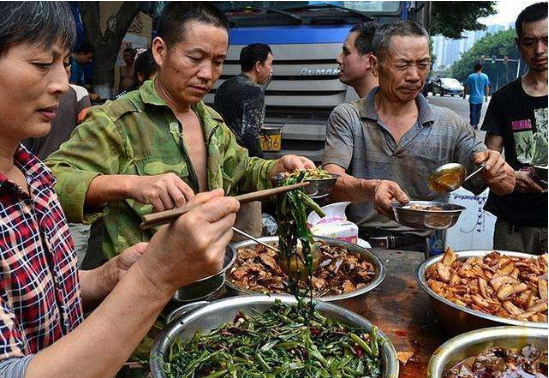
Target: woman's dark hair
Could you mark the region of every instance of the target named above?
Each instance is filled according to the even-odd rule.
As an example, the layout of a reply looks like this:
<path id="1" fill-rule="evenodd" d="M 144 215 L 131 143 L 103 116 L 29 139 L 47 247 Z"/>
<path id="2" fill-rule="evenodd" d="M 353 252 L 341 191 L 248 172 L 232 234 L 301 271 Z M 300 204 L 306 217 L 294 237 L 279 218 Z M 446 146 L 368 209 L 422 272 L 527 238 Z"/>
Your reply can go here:
<path id="1" fill-rule="evenodd" d="M 525 8 L 519 15 L 516 21 L 515 27 L 516 31 L 518 37 L 521 38 L 523 33 L 523 24 L 532 22 L 541 21 L 547 19 L 548 15 L 548 2 L 539 2 L 531 5 Z"/>
<path id="2" fill-rule="evenodd" d="M 157 66 L 151 49 L 147 49 L 147 50 L 139 54 L 136 58 L 134 64 L 134 69 L 136 81 L 139 81 L 138 74 L 142 73 L 146 81 L 149 77 L 157 71 Z"/>
<path id="3" fill-rule="evenodd" d="M 206 2 L 168 2 L 163 10 L 159 20 L 157 36 L 161 38 L 171 47 L 175 44 L 184 40 L 186 24 L 191 21 L 197 21 L 226 29 L 228 32 L 229 26 L 228 21 L 226 17 L 218 8 L 211 4 Z"/>
<path id="4" fill-rule="evenodd" d="M 248 72 L 252 70 L 257 62 L 263 64 L 267 60 L 269 52 L 272 54 L 271 48 L 265 44 L 255 43 L 247 46 L 242 49 L 240 53 L 240 63 L 242 72 Z"/>
<path id="5" fill-rule="evenodd" d="M 0 3 L 0 56 L 5 53 L 10 43 L 26 41 L 30 43 L 43 47 L 47 49 L 53 46 L 58 39 L 62 40 L 63 47 L 67 50 L 70 51 L 76 39 L 75 23 L 68 2 L 54 1 L 6 1 Z"/>

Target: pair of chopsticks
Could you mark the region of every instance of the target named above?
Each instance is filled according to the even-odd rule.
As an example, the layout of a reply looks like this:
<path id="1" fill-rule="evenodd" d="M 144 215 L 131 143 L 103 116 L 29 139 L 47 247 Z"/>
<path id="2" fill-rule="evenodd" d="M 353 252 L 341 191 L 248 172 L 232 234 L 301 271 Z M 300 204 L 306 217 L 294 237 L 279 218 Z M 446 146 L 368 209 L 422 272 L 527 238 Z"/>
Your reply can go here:
<path id="1" fill-rule="evenodd" d="M 174 221 L 182 215 L 193 209 L 197 205 L 187 204 L 179 208 L 151 214 L 143 215 L 142 218 L 143 221 L 140 226 L 143 231 L 161 225 L 170 223 Z M 301 183 L 280 187 L 258 191 L 236 196 L 233 198 L 237 199 L 240 203 L 246 203 L 262 199 L 309 185 L 309 182 L 301 182 Z"/>

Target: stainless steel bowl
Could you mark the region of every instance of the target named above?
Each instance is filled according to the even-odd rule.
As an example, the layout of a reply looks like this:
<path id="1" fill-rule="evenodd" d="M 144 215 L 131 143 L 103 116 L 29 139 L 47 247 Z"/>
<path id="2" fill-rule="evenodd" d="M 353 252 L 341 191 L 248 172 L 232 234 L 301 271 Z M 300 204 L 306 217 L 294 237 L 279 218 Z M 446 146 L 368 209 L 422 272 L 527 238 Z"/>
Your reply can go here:
<path id="1" fill-rule="evenodd" d="M 331 178 L 317 179 L 308 179 L 304 180 L 311 184 L 304 188 L 306 194 L 310 196 L 311 198 L 316 199 L 324 198 L 330 195 L 333 191 L 336 182 L 339 175 L 335 174 L 331 174 Z"/>
<path id="2" fill-rule="evenodd" d="M 411 228 L 423 230 L 438 230 L 447 229 L 455 225 L 465 207 L 459 205 L 440 202 L 426 201 L 411 201 L 407 204 L 393 203 L 392 206 L 396 221 L 400 224 Z M 431 206 L 438 206 L 443 210 L 420 210 L 412 209 L 410 205 Z"/>
<path id="3" fill-rule="evenodd" d="M 286 304 L 294 305 L 298 303 L 295 298 L 286 296 L 248 296 L 244 297 L 235 297 L 217 301 L 194 310 L 171 322 L 168 326 L 158 337 L 153 346 L 150 357 L 150 367 L 154 378 L 167 378 L 162 372 L 163 361 L 169 353 L 170 346 L 179 338 L 186 340 L 193 337 L 196 332 L 205 333 L 209 332 L 225 323 L 233 321 L 238 312 L 242 312 L 252 315 L 266 311 L 277 299 Z M 370 332 L 373 326 L 368 320 L 344 308 L 323 302 L 318 302 L 316 308 L 323 316 L 340 320 L 347 324 L 361 328 L 366 332 Z M 383 378 L 398 378 L 399 363 L 395 349 L 387 337 L 380 330 L 379 335 L 386 340 L 381 349 L 383 369 Z"/>
<path id="4" fill-rule="evenodd" d="M 207 298 L 211 295 L 215 294 L 225 283 L 226 273 L 228 269 L 230 269 L 236 260 L 237 255 L 233 247 L 229 245 L 226 249 L 223 268 L 216 274 L 206 277 L 181 288 L 176 291 L 173 297 L 174 302 L 191 302 Z"/>
<path id="5" fill-rule="evenodd" d="M 322 241 L 331 245 L 345 247 L 351 253 L 357 254 L 373 265 L 376 273 L 373 280 L 367 286 L 349 293 L 333 296 L 327 296 L 316 298 L 325 302 L 337 302 L 346 300 L 355 297 L 363 295 L 369 292 L 379 286 L 385 277 L 386 273 L 385 268 L 381 260 L 371 252 L 355 244 L 345 242 L 336 239 L 318 236 L 313 236 L 316 241 Z M 254 291 L 235 285 L 230 279 L 226 279 L 226 286 L 239 295 L 264 295 L 264 293 Z M 247 247 L 252 247 L 258 244 L 253 241 L 244 241 L 232 245 L 237 254 L 239 249 Z M 278 237 L 264 237 L 257 239 L 267 244 L 277 245 L 278 241 Z"/>
<path id="6" fill-rule="evenodd" d="M 303 188 L 305 193 L 311 198 L 316 199 L 324 198 L 330 195 L 333 191 L 336 182 L 339 175 L 335 174 L 330 174 L 331 178 L 317 179 L 306 179 L 303 181 L 309 182 L 309 185 Z M 283 179 L 284 179 L 286 174 L 282 173 L 277 175 L 272 178 L 275 186 Z"/>
<path id="7" fill-rule="evenodd" d="M 417 279 L 421 288 L 429 294 L 436 315 L 439 321 L 446 330 L 452 334 L 457 334 L 481 328 L 503 325 L 521 326 L 542 329 L 547 327 L 547 323 L 531 322 L 524 322 L 492 315 L 461 306 L 447 299 L 440 296 L 433 291 L 428 284 L 425 275 L 430 266 L 431 266 L 442 260 L 443 255 L 437 255 L 423 262 L 417 269 Z M 459 260 L 464 260 L 470 257 L 483 257 L 493 252 L 493 250 L 473 250 L 467 251 L 455 252 Z M 502 254 L 515 257 L 528 258 L 535 256 L 523 253 L 507 251 L 497 251 Z"/>
<path id="8" fill-rule="evenodd" d="M 548 330 L 522 327 L 508 327 L 496 327 L 483 329 L 469 332 L 458 336 L 450 340 L 438 348 L 431 357 L 428 367 L 428 378 L 442 378 L 444 370 L 452 367 L 457 363 L 465 359 L 476 355 L 491 347 L 520 348 L 530 344 L 539 349 L 547 350 L 547 346 Z"/>

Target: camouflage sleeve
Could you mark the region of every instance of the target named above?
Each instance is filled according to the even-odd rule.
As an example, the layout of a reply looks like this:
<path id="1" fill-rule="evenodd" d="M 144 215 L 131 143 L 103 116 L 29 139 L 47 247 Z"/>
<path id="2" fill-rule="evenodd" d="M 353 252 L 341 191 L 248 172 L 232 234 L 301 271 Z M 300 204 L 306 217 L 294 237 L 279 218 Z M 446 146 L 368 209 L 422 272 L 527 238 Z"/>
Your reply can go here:
<path id="1" fill-rule="evenodd" d="M 118 174 L 121 160 L 125 149 L 124 142 L 113 120 L 102 110 L 98 108 L 92 108 L 86 117 L 85 121 L 75 129 L 70 139 L 61 145 L 59 150 L 50 155 L 45 163 L 50 168 L 57 179 L 56 190 L 68 220 L 72 222 L 90 224 L 105 214 L 105 207 L 90 209 L 85 206 L 86 193 L 93 179 L 100 175 Z"/>
<path id="2" fill-rule="evenodd" d="M 237 193 L 245 193 L 270 188 L 271 186 L 270 177 L 270 173 L 276 162 L 275 160 L 267 160 L 255 157 L 250 158 L 247 150 L 243 147 L 239 146 L 234 135 L 227 126 L 222 124 L 225 142 L 223 171 L 226 178 L 230 178 L 234 185 Z M 227 194 L 232 191 L 229 190 Z"/>

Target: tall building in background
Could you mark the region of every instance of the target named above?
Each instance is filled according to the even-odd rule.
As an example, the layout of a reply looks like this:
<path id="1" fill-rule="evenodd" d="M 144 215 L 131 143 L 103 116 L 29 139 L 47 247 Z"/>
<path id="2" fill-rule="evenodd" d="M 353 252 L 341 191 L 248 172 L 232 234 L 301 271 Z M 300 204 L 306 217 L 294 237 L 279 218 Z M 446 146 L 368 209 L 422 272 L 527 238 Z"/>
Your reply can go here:
<path id="1" fill-rule="evenodd" d="M 472 31 L 467 31 L 463 33 L 464 38 L 460 39 L 451 39 L 441 36 L 433 36 L 433 51 L 436 56 L 436 60 L 433 65 L 433 69 L 437 70 L 443 67 L 449 67 L 455 62 L 460 59 L 460 55 L 468 50 L 479 40 L 488 34 L 495 34 L 503 30 L 507 30 L 510 26 L 496 25 L 489 25 L 486 30 Z"/>

